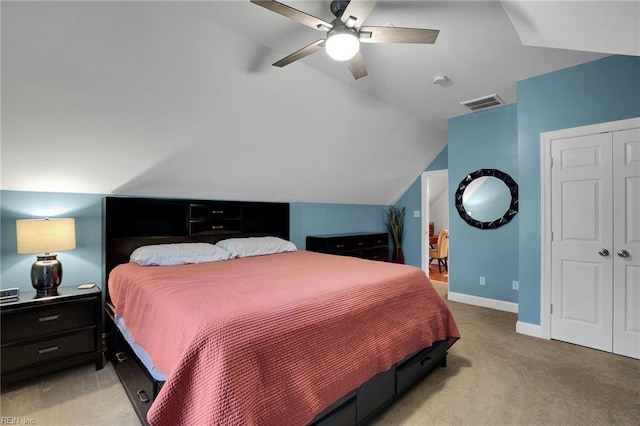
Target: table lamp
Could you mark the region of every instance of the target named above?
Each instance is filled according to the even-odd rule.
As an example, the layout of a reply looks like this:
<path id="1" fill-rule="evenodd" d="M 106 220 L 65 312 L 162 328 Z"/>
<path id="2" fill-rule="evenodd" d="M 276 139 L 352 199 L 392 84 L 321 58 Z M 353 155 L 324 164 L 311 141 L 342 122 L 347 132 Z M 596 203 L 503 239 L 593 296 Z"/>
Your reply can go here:
<path id="1" fill-rule="evenodd" d="M 17 239 L 17 253 L 22 254 L 37 254 L 37 260 L 31 267 L 31 279 L 32 285 L 36 290 L 38 295 L 55 295 L 62 279 L 62 264 L 57 260 L 55 252 L 74 249 L 76 245 L 75 236 L 75 220 L 71 218 L 47 218 L 43 219 L 25 219 L 16 221 Z"/>

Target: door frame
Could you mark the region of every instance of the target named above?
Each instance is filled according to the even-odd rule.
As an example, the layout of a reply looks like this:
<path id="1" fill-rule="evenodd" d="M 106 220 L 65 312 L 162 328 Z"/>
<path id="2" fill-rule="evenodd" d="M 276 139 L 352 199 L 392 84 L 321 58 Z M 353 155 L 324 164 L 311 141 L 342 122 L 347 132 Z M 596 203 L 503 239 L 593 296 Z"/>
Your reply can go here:
<path id="1" fill-rule="evenodd" d="M 541 234 L 540 297 L 540 338 L 551 339 L 551 258 L 552 254 L 551 247 L 551 147 L 552 140 L 583 136 L 591 134 L 610 132 L 640 127 L 640 117 L 615 121 L 540 133 L 540 181 L 541 195 L 540 199 L 541 223 Z"/>
<path id="2" fill-rule="evenodd" d="M 448 169 L 442 169 L 440 170 L 424 171 L 421 175 L 421 267 L 429 277 L 429 271 L 428 252 L 426 248 L 428 245 L 428 241 L 426 236 L 428 233 L 428 225 L 430 213 L 429 202 L 430 180 L 430 176 L 442 174 L 447 176 L 448 181 Z"/>

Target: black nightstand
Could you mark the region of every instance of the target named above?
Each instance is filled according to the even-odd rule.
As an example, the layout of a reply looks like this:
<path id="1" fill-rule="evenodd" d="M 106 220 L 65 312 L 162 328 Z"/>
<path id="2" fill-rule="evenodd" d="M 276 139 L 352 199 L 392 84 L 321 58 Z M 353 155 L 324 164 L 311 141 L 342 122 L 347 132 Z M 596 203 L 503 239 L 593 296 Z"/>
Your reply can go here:
<path id="1" fill-rule="evenodd" d="M 98 286 L 88 289 L 67 286 L 58 288 L 58 294 L 54 296 L 37 297 L 35 291 L 22 291 L 19 300 L 0 303 L 1 325 L 1 338 L 0 357 L 1 381 L 3 385 L 88 362 L 95 362 L 97 370 L 103 368 L 102 345 L 102 291 Z"/>

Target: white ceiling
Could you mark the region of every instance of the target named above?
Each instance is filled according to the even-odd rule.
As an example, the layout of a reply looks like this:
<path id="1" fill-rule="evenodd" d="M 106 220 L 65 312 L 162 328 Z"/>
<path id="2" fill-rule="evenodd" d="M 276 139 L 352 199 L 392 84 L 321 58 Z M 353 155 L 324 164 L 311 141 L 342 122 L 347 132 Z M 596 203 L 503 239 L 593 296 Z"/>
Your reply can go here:
<path id="1" fill-rule="evenodd" d="M 361 50 L 370 75 L 356 82 L 345 67 L 319 52 L 279 70 L 270 64 L 320 37 L 318 32 L 243 0 L 191 2 L 2 2 L 2 189 L 86 192 L 345 203 L 386 204 L 394 202 L 446 145 L 447 118 L 469 112 L 459 102 L 495 93 L 508 103 L 516 102 L 516 81 L 617 53 L 637 27 L 629 23 L 637 7 L 602 1 L 598 22 L 590 24 L 593 33 L 581 36 L 579 47 L 565 40 L 574 24 L 557 33 L 540 25 L 561 10 L 565 17 L 573 10 L 564 3 L 541 8 L 481 1 L 418 2 L 380 1 L 365 24 L 440 29 L 435 45 L 364 45 Z M 321 18 L 331 20 L 327 1 L 284 2 Z M 436 73 L 448 76 L 447 84 L 437 86 L 431 82 Z M 627 34 L 616 32 L 603 43 L 601 35 L 624 27 Z"/>
<path id="2" fill-rule="evenodd" d="M 361 49 L 369 75 L 361 80 L 354 80 L 345 65 L 331 60 L 323 50 L 281 69 L 282 73 L 294 73 L 297 67 L 310 66 L 349 86 L 374 96 L 424 120 L 442 135 L 446 134 L 446 119 L 469 112 L 460 102 L 496 93 L 507 103 L 516 102 L 516 81 L 606 56 L 583 52 L 523 46 L 515 28 L 499 1 L 379 1 L 364 25 L 392 25 L 400 27 L 439 29 L 440 33 L 435 45 L 390 44 L 362 44 Z M 252 65 L 260 72 L 282 57 L 322 37 L 322 33 L 248 2 L 223 2 L 203 12 L 210 19 L 268 48 Z M 284 1 L 282 2 L 327 21 L 333 20 L 328 1 Z M 432 81 L 435 75 L 446 75 L 449 83 L 435 86 Z M 551 16 L 555 13 L 552 6 L 545 10 Z M 603 21 L 612 26 L 619 21 Z M 539 14 L 534 18 L 542 20 L 547 18 Z M 563 11 L 565 15 L 571 11 L 565 7 Z"/>

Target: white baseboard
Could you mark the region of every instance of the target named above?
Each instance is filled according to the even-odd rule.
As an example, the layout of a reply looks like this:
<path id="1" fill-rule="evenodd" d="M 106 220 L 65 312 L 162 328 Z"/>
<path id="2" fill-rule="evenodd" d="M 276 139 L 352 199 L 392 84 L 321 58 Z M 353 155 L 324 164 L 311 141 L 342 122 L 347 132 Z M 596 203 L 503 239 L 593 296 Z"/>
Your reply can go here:
<path id="1" fill-rule="evenodd" d="M 520 321 L 517 321 L 516 326 L 516 333 L 522 334 L 534 337 L 543 338 L 542 329 L 541 325 L 533 324 Z"/>
<path id="2" fill-rule="evenodd" d="M 518 304 L 516 303 L 470 295 L 466 294 L 453 292 L 449 291 L 447 296 L 448 300 L 478 306 L 515 313 L 518 313 Z"/>

